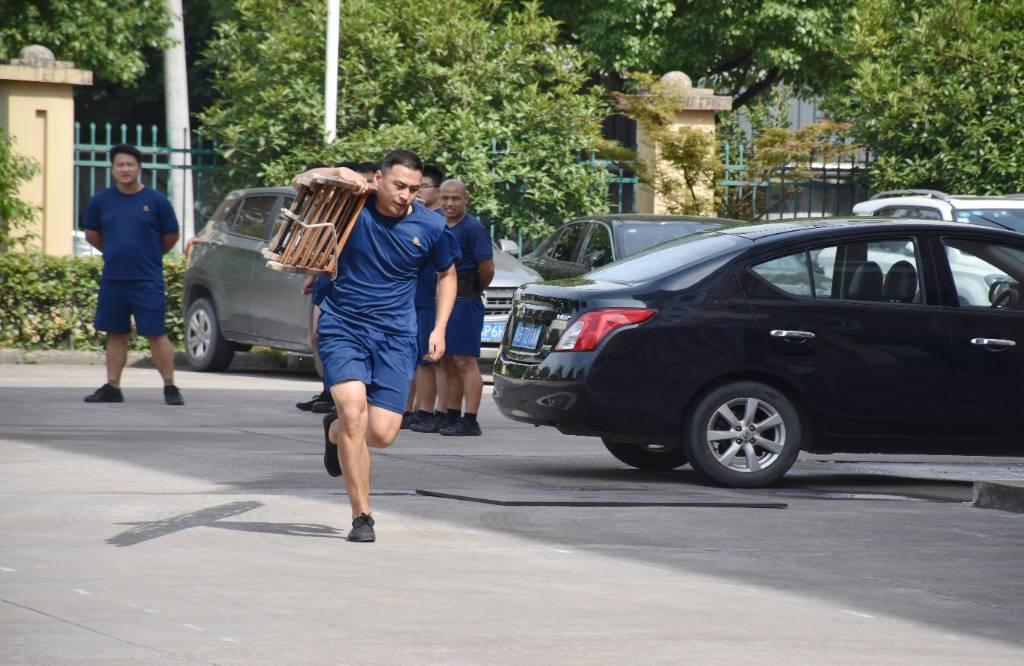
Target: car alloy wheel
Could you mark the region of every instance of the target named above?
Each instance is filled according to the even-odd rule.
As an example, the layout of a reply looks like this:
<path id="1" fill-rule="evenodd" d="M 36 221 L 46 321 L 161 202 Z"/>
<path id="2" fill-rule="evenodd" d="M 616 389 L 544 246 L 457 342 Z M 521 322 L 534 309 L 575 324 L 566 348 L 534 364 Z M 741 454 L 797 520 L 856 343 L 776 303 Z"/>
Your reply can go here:
<path id="1" fill-rule="evenodd" d="M 787 397 L 770 386 L 757 382 L 734 382 L 710 391 L 700 400 L 691 414 L 684 447 L 687 458 L 695 470 L 721 484 L 736 487 L 756 487 L 772 483 L 782 477 L 795 461 L 801 446 L 802 428 L 797 410 Z"/>
<path id="2" fill-rule="evenodd" d="M 222 371 L 230 365 L 234 355 L 234 347 L 222 336 L 213 303 L 207 298 L 200 298 L 190 305 L 185 320 L 185 343 L 186 353 L 190 366 L 196 371 Z"/>
<path id="3" fill-rule="evenodd" d="M 190 354 L 193 358 L 200 359 L 204 358 L 208 352 L 211 344 L 212 334 L 212 330 L 210 318 L 208 312 L 204 309 L 195 309 L 189 319 L 186 335 L 188 349 Z"/>
<path id="4" fill-rule="evenodd" d="M 706 445 L 719 464 L 728 469 L 742 473 L 757 472 L 770 466 L 776 462 L 786 445 L 786 429 L 782 418 L 771 404 L 754 397 L 732 399 L 719 407 L 712 415 L 706 427 Z"/>

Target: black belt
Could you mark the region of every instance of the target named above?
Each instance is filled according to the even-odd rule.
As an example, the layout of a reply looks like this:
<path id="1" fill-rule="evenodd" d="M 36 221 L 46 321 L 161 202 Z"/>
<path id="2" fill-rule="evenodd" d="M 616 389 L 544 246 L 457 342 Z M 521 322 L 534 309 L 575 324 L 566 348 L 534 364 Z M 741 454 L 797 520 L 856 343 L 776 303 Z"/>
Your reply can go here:
<path id="1" fill-rule="evenodd" d="M 482 296 L 482 292 L 479 286 L 479 269 L 471 269 L 457 272 L 457 298 L 464 298 L 476 300 L 480 300 Z"/>

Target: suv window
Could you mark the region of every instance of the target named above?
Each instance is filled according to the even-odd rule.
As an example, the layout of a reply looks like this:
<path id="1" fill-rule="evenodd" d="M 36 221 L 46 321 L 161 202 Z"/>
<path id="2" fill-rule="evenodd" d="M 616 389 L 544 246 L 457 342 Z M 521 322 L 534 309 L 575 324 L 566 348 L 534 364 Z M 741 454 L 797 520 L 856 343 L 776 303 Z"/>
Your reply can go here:
<path id="1" fill-rule="evenodd" d="M 989 208 L 987 209 L 958 209 L 955 213 L 956 220 L 989 227 L 1007 229 L 1020 233 L 1024 233 L 1024 210 L 1018 209 L 1007 209 Z"/>
<path id="2" fill-rule="evenodd" d="M 942 220 L 942 215 L 937 209 L 926 207 L 898 206 L 896 207 L 887 207 L 878 211 L 878 216 L 920 219 Z"/>
<path id="3" fill-rule="evenodd" d="M 580 262 L 590 268 L 595 268 L 611 262 L 613 258 L 612 243 L 609 229 L 603 224 L 596 222 L 591 225 L 591 229 L 580 255 Z"/>
<path id="4" fill-rule="evenodd" d="M 778 289 L 799 296 L 812 296 L 817 299 L 912 303 L 922 303 L 917 245 L 912 238 L 859 242 L 812 249 L 763 262 L 752 267 L 753 272 Z"/>
<path id="5" fill-rule="evenodd" d="M 960 306 L 977 308 L 1024 309 L 1024 294 L 1020 285 L 1024 282 L 1024 250 L 983 241 L 944 238 L 943 241 Z"/>
<path id="6" fill-rule="evenodd" d="M 277 195 L 255 196 L 246 198 L 230 229 L 232 233 L 258 238 L 264 238 L 267 220 L 273 211 Z"/>
<path id="7" fill-rule="evenodd" d="M 576 259 L 576 249 L 582 236 L 588 225 L 587 223 L 576 223 L 566 226 L 548 251 L 548 256 L 553 259 L 565 262 L 574 262 Z"/>

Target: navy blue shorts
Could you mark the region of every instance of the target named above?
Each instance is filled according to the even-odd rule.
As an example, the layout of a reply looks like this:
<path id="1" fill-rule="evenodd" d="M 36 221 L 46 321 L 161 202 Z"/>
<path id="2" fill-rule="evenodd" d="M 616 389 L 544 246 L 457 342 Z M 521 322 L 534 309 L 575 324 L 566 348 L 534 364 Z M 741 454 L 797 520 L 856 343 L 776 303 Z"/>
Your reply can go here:
<path id="1" fill-rule="evenodd" d="M 359 381 L 366 385 L 367 400 L 369 404 L 398 413 L 404 413 L 410 383 L 416 366 L 417 345 L 415 336 L 408 336 L 389 334 L 370 328 L 346 323 L 327 313 L 322 313 L 319 319 L 318 331 L 319 337 L 318 349 L 323 367 L 325 386 L 330 386 L 347 381 Z"/>
<path id="2" fill-rule="evenodd" d="M 485 312 L 483 303 L 478 300 L 457 297 L 446 330 L 445 353 L 449 355 L 470 356 L 480 357 L 481 337 Z"/>
<path id="3" fill-rule="evenodd" d="M 429 352 L 429 337 L 434 327 L 436 316 L 436 308 L 434 305 L 425 307 L 416 306 L 417 334 L 417 366 L 428 365 L 433 363 L 423 358 Z"/>
<path id="4" fill-rule="evenodd" d="M 165 334 L 166 297 L 163 282 L 152 280 L 101 280 L 94 326 L 96 330 L 116 334 L 129 333 L 131 329 L 131 318 L 134 317 L 137 333 L 142 336 L 159 336 Z"/>

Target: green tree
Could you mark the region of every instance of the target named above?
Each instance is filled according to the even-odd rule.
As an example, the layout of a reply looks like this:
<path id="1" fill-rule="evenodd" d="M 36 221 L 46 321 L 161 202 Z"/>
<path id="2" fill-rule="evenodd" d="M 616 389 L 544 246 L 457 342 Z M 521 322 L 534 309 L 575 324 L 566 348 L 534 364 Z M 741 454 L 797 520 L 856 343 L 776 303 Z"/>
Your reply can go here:
<path id="1" fill-rule="evenodd" d="M 98 77 L 124 84 L 132 83 L 146 70 L 142 48 L 164 48 L 165 42 L 164 34 L 169 24 L 165 0 L 5 0 L 0 16 L 0 61 L 16 57 L 24 46 L 36 43 L 50 48 L 58 59 L 71 61 L 81 68 L 93 70 Z"/>
<path id="2" fill-rule="evenodd" d="M 595 72 L 611 78 L 610 87 L 620 87 L 618 78 L 630 71 L 647 71 L 660 74 L 681 69 L 695 80 L 705 81 L 719 91 L 734 96 L 734 109 L 747 104 L 778 83 L 816 92 L 835 76 L 842 63 L 832 45 L 845 26 L 847 9 L 854 0 L 587 0 L 543 0 L 544 10 L 565 23 L 566 30 L 585 51 L 595 54 Z"/>
<path id="3" fill-rule="evenodd" d="M 0 251 L 14 248 L 31 238 L 31 234 L 25 234 L 23 227 L 32 221 L 39 212 L 38 207 L 22 201 L 16 196 L 22 183 L 32 178 L 39 171 L 39 165 L 34 160 L 17 154 L 14 150 L 14 140 L 4 131 L 0 129 Z"/>
<path id="4" fill-rule="evenodd" d="M 605 209 L 606 172 L 578 159 L 597 147 L 604 107 L 598 90 L 585 91 L 586 76 L 583 59 L 576 48 L 558 44 L 558 25 L 534 6 L 498 15 L 497 3 L 454 0 L 347 0 L 341 27 L 337 140 L 329 146 L 322 141 L 325 3 L 314 0 L 235 0 L 237 19 L 221 23 L 206 56 L 214 69 L 218 100 L 201 115 L 204 127 L 220 141 L 230 185 L 283 184 L 305 163 L 379 159 L 392 147 L 406 147 L 467 182 L 473 197 L 471 208 L 505 227 L 536 236 L 566 218 Z"/>
<path id="5" fill-rule="evenodd" d="M 849 120 L 853 137 L 873 151 L 872 184 L 878 188 L 917 186 L 962 193 L 982 194 L 1024 190 L 1024 40 L 1024 4 L 1020 2 L 982 2 L 968 0 L 857 0 L 848 33 L 839 47 L 848 56 L 854 76 L 838 81 L 826 97 L 825 105 L 835 116 Z"/>

